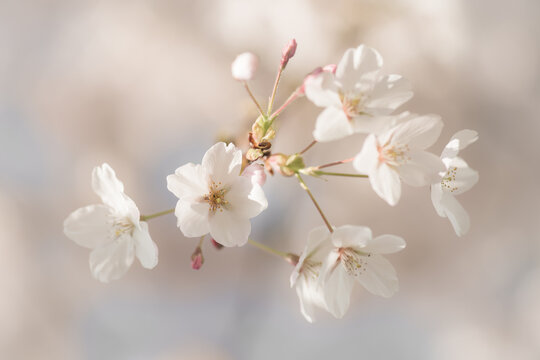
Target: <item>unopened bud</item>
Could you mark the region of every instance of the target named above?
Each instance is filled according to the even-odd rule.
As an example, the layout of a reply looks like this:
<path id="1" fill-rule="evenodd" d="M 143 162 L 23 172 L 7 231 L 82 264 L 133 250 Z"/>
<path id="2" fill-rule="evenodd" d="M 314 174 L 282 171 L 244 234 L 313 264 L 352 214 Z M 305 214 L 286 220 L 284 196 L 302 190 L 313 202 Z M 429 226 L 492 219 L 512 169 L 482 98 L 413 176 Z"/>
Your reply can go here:
<path id="1" fill-rule="evenodd" d="M 257 56 L 250 52 L 246 52 L 237 56 L 233 62 L 231 66 L 232 77 L 237 80 L 242 81 L 246 81 L 252 79 L 254 75 L 258 65 L 258 60 Z"/>
<path id="2" fill-rule="evenodd" d="M 284 68 L 285 68 L 288 63 L 289 60 L 294 56 L 297 46 L 296 40 L 295 39 L 291 39 L 285 46 L 282 51 L 281 65 L 283 69 Z"/>
<path id="3" fill-rule="evenodd" d="M 200 246 L 197 246 L 197 247 L 194 252 L 191 256 L 191 265 L 192 269 L 197 270 L 199 270 L 202 266 L 204 262 L 204 258 L 202 254 L 202 250 Z"/>
<path id="4" fill-rule="evenodd" d="M 212 237 L 211 242 L 212 244 L 215 248 L 219 250 L 223 248 L 223 245 L 219 243 L 213 238 Z"/>
<path id="5" fill-rule="evenodd" d="M 242 175 L 247 177 L 251 179 L 252 183 L 255 183 L 261 186 L 263 186 L 266 180 L 266 174 L 264 170 L 264 168 L 262 164 L 254 163 L 252 163 L 245 168 L 242 174 Z"/>
<path id="6" fill-rule="evenodd" d="M 280 173 L 283 175 L 288 176 L 292 176 L 293 174 L 289 175 L 285 175 L 281 170 L 283 166 L 284 166 L 286 162 L 288 157 L 286 155 L 279 153 L 275 153 L 277 154 L 273 154 L 266 159 L 265 163 L 265 167 L 268 172 L 272 175 L 276 172 Z"/>

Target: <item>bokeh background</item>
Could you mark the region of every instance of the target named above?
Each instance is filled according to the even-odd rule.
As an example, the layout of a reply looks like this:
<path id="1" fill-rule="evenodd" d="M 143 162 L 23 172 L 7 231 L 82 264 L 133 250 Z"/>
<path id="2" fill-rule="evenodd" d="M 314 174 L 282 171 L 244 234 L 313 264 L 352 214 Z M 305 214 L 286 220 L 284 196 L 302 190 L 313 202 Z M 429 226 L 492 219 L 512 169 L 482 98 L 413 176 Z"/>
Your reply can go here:
<path id="1" fill-rule="evenodd" d="M 463 360 L 540 359 L 539 137 L 540 91 L 540 3 L 536 0 L 495 1 L 491 0 L 405 0 L 143 1 L 4 0 L 0 2 L 0 322 L 0 359 L 326 359 L 330 358 Z M 364 43 L 379 50 L 385 59 L 385 72 L 405 75 L 413 85 L 415 97 L 402 108 L 419 113 L 441 113 L 446 126 L 432 152 L 439 153 L 453 133 L 464 128 L 477 129 L 481 138 L 462 155 L 480 174 L 479 185 L 458 198 L 471 214 L 472 228 L 464 238 L 456 237 L 448 220 L 437 217 L 426 188 L 405 187 L 399 205 L 390 207 L 376 196 L 366 180 L 334 178 L 327 182 L 309 178 L 310 185 L 333 223 L 367 225 L 377 234 L 391 233 L 403 236 L 409 245 L 405 251 L 390 257 L 400 276 L 400 292 L 390 300 L 374 297 L 357 285 L 349 313 L 340 321 L 321 311 L 317 324 L 308 324 L 301 316 L 295 290 L 288 287 L 291 266 L 250 246 L 218 251 L 204 243 L 205 264 L 199 272 L 190 269 L 190 256 L 198 240 L 183 238 L 172 215 L 150 221 L 151 234 L 160 247 L 160 262 L 153 271 L 145 271 L 136 263 L 122 280 L 105 285 L 92 279 L 88 268 L 88 250 L 77 246 L 62 234 L 62 221 L 73 209 L 99 201 L 89 186 L 91 169 L 105 161 L 111 164 L 144 214 L 174 207 L 175 197 L 166 190 L 165 177 L 185 162 L 198 162 L 218 136 L 244 136 L 255 111 L 242 87 L 230 77 L 230 64 L 236 54 L 250 49 L 261 57 L 260 68 L 251 86 L 262 102 L 270 93 L 282 46 L 294 36 L 299 46 L 283 77 L 277 101 L 279 105 L 314 67 L 339 61 L 345 49 Z M 282 250 L 301 252 L 310 229 L 322 224 L 313 206 L 294 180 L 274 176 L 264 185 L 270 208 L 253 221 L 253 238 Z M 309 143 L 318 109 L 303 98 L 281 116 L 274 150 L 287 153 L 296 152 Z M 350 157 L 360 150 L 362 136 L 354 136 L 343 141 L 316 145 L 305 158 L 312 165 Z"/>

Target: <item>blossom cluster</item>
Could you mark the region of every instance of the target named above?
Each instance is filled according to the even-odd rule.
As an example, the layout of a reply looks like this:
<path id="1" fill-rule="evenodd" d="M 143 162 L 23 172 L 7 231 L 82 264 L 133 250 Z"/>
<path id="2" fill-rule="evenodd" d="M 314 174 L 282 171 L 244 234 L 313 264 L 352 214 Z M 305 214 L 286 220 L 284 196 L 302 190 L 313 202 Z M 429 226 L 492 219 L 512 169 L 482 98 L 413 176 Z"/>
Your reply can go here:
<path id="1" fill-rule="evenodd" d="M 401 197 L 402 183 L 418 187 L 430 187 L 432 204 L 439 216 L 448 218 L 458 236 L 464 235 L 470 227 L 469 215 L 454 197 L 471 188 L 478 180 L 478 175 L 459 155 L 460 151 L 478 139 L 477 132 L 470 130 L 461 130 L 454 135 L 439 156 L 427 151 L 438 139 L 444 126 L 441 117 L 433 114 L 420 115 L 408 112 L 397 112 L 413 95 L 409 82 L 400 75 L 383 73 L 383 58 L 376 50 L 363 45 L 347 50 L 337 65 L 321 66 L 310 73 L 279 109 L 273 111 L 274 100 L 281 76 L 289 61 L 296 53 L 297 41 L 291 40 L 283 49 L 276 79 L 267 107 L 263 108 L 247 85 L 257 72 L 258 58 L 252 53 L 241 53 L 231 65 L 232 76 L 244 86 L 259 112 L 249 132 L 249 148 L 242 150 L 233 143 L 218 142 L 208 149 L 200 164 L 188 163 L 177 168 L 166 180 L 168 190 L 178 198 L 176 208 L 151 215 L 141 215 L 133 200 L 124 193 L 124 187 L 108 163 L 96 167 L 92 174 L 92 187 L 103 203 L 79 208 L 64 221 L 64 234 L 79 245 L 90 248 L 90 267 L 92 275 L 101 282 L 108 282 L 124 276 L 136 256 L 143 267 L 152 270 L 158 263 L 158 250 L 149 233 L 147 221 L 155 217 L 174 212 L 178 227 L 185 237 L 200 238 L 199 243 L 191 257 L 192 268 L 200 269 L 204 262 L 201 245 L 208 237 L 216 248 L 242 246 L 248 243 L 283 258 L 294 266 L 289 285 L 296 288 L 302 314 L 309 322 L 313 322 L 316 307 L 340 318 L 348 311 L 353 285 L 358 281 L 369 293 L 390 298 L 398 289 L 397 271 L 383 255 L 395 253 L 405 248 L 406 243 L 400 236 L 385 234 L 374 237 L 368 226 L 346 224 L 339 226 L 330 223 L 303 177 L 348 176 L 368 179 L 374 192 L 390 206 L 395 206 Z M 307 242 L 301 254 L 275 250 L 252 239 L 250 219 L 264 211 L 269 205 L 263 189 L 268 174 L 294 177 L 313 203 L 324 225 L 313 229 L 307 236 Z M 296 154 L 285 154 L 273 151 L 272 142 L 276 135 L 275 121 L 290 104 L 304 96 L 323 111 L 318 115 L 313 132 L 313 143 Z M 306 166 L 303 154 L 317 143 L 338 141 L 353 134 L 364 134 L 364 140 L 347 159 L 316 166 Z M 356 174 L 327 172 L 326 168 L 351 161 Z"/>

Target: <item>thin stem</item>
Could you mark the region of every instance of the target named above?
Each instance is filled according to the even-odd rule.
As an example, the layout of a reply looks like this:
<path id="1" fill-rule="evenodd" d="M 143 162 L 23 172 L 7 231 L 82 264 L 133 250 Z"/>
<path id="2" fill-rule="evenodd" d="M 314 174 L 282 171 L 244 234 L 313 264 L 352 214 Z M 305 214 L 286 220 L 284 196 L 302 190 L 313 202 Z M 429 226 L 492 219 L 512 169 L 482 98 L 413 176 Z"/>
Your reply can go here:
<path id="1" fill-rule="evenodd" d="M 268 246 L 253 240 L 249 237 L 248 241 L 250 244 L 268 253 L 287 259 L 288 255 L 287 253 L 279 251 Z"/>
<path id="2" fill-rule="evenodd" d="M 334 231 L 328 220 L 317 202 L 314 197 L 310 190 L 306 184 L 303 180 L 299 173 L 296 173 L 296 177 L 297 177 L 300 183 L 300 185 L 308 194 L 321 216 L 327 227 L 331 233 Z"/>
<path id="3" fill-rule="evenodd" d="M 318 171 L 317 174 L 318 175 L 338 176 L 347 177 L 353 177 L 364 178 L 368 178 L 368 175 L 360 174 L 341 173 L 330 172 Z"/>
<path id="4" fill-rule="evenodd" d="M 302 150 L 299 154 L 303 154 L 308 151 L 311 147 L 315 145 L 318 142 L 315 140 L 313 140 L 307 147 Z"/>
<path id="5" fill-rule="evenodd" d="M 292 93 L 282 106 L 271 115 L 270 118 L 273 118 L 277 116 L 291 103 L 298 98 L 298 92 L 296 91 Z M 270 110 L 271 112 L 271 107 Z"/>
<path id="6" fill-rule="evenodd" d="M 261 116 L 263 116 L 263 118 L 266 118 L 266 116 L 257 100 L 252 93 L 246 81 L 243 81 L 243 84 L 246 90 L 250 96 L 252 100 L 255 104 Z"/>
<path id="7" fill-rule="evenodd" d="M 202 235 L 204 236 L 201 236 L 198 246 L 200 248 L 206 236 L 207 235 Z"/>
<path id="8" fill-rule="evenodd" d="M 158 217 L 172 213 L 175 211 L 175 207 L 171 209 L 167 210 L 152 214 L 148 215 L 141 215 L 140 218 L 141 221 L 145 221 Z"/>
<path id="9" fill-rule="evenodd" d="M 268 106 L 268 110 L 267 112 L 269 115 L 272 111 L 273 104 L 275 99 L 275 97 L 282 72 L 283 72 L 283 65 L 280 65 L 276 78 L 273 89 Z"/>
<path id="10" fill-rule="evenodd" d="M 333 162 L 322 165 L 315 167 L 318 169 L 320 169 L 337 165 L 350 162 L 354 160 L 354 158 L 349 158 L 344 160 Z"/>

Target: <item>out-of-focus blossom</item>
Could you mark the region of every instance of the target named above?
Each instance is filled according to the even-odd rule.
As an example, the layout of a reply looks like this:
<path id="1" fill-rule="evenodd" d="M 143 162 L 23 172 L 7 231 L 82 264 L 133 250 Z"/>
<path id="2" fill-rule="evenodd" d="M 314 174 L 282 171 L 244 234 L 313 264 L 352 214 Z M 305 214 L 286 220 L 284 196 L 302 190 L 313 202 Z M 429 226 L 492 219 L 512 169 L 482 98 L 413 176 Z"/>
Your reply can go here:
<path id="1" fill-rule="evenodd" d="M 383 61 L 379 53 L 373 49 L 362 45 L 355 49 L 348 49 L 337 66 L 335 74 L 323 70 L 317 76 L 313 76 L 306 79 L 305 90 L 306 96 L 316 105 L 326 109 L 318 116 L 313 134 L 316 141 L 329 141 L 339 139 L 355 133 L 378 133 L 386 120 L 385 116 L 390 114 L 413 96 L 409 83 L 399 75 L 384 75 L 380 73 Z"/>
<path id="2" fill-rule="evenodd" d="M 320 227 L 312 230 L 309 234 L 306 246 L 298 261 L 290 278 L 291 287 L 295 286 L 300 303 L 301 312 L 307 321 L 311 323 L 315 321 L 314 314 L 316 306 L 327 311 L 322 288 L 319 282 L 319 276 L 321 267 L 324 260 L 332 249 L 332 243 L 327 235 L 329 231 L 324 227 Z"/>
<path id="3" fill-rule="evenodd" d="M 258 65 L 258 60 L 257 56 L 250 52 L 246 52 L 237 56 L 233 62 L 231 66 L 231 70 L 233 78 L 240 81 L 246 81 L 252 79 L 257 69 Z"/>
<path id="4" fill-rule="evenodd" d="M 305 95 L 305 91 L 306 83 L 309 83 L 314 86 L 313 81 L 317 81 L 315 80 L 324 70 L 324 72 L 335 73 L 337 66 L 334 64 L 329 64 L 323 67 L 318 67 L 315 69 L 305 77 L 303 82 L 301 86 L 298 88 L 297 93 L 299 95 Z"/>
<path id="5" fill-rule="evenodd" d="M 443 123 L 438 115 L 426 115 L 420 116 L 410 113 L 402 122 L 379 135 L 372 134 L 367 137 L 360 152 L 353 161 L 353 166 L 358 172 L 368 175 L 373 189 L 379 196 L 392 206 L 396 205 L 401 195 L 401 180 L 412 186 L 422 186 L 429 185 L 441 178 L 439 172 L 444 171 L 444 165 L 438 156 L 423 150 L 432 145 L 438 138 L 443 127 Z"/>
<path id="6" fill-rule="evenodd" d="M 251 179 L 251 181 L 259 185 L 259 186 L 263 186 L 266 180 L 266 175 L 264 165 L 257 163 L 252 163 L 245 168 L 242 174 L 242 175 L 247 177 Z"/>
<path id="7" fill-rule="evenodd" d="M 188 237 L 199 237 L 209 233 L 218 243 L 228 247 L 244 245 L 248 240 L 251 229 L 250 219 L 263 211 L 267 206 L 267 200 L 261 187 L 250 178 L 240 175 L 242 163 L 242 152 L 232 144 L 227 145 L 223 142 L 219 142 L 211 147 L 204 156 L 201 164 L 196 164 L 189 163 L 178 168 L 175 173 L 167 177 L 167 188 L 179 198 L 175 212 L 178 219 L 178 225 L 183 234 Z"/>
<path id="8" fill-rule="evenodd" d="M 343 317 L 349 307 L 351 293 L 355 280 L 361 283 L 364 288 L 373 294 L 385 297 L 389 297 L 398 291 L 398 281 L 395 269 L 381 254 L 388 254 L 397 252 L 405 248 L 405 241 L 400 237 L 393 235 L 383 235 L 373 238 L 369 227 L 346 225 L 337 228 L 331 234 L 327 231 L 319 231 L 315 234 L 320 238 L 318 242 L 331 241 L 333 248 L 325 259 L 320 270 L 319 282 L 324 294 L 324 302 L 328 311 L 338 318 Z"/>
<path id="9" fill-rule="evenodd" d="M 197 270 L 201 268 L 204 263 L 204 258 L 202 252 L 201 246 L 197 246 L 197 247 L 191 256 L 191 265 L 192 269 Z"/>
<path id="10" fill-rule="evenodd" d="M 92 275 L 101 282 L 107 282 L 118 279 L 126 273 L 136 256 L 144 268 L 153 269 L 158 263 L 158 248 L 151 238 L 148 229 L 147 223 L 140 220 L 140 214 L 138 208 L 131 198 L 124 194 L 124 186 L 117 178 L 113 169 L 106 163 L 99 167 L 95 167 L 92 174 L 92 187 L 94 191 L 101 199 L 104 204 L 92 205 L 81 208 L 70 214 L 64 222 L 64 232 L 66 236 L 81 246 L 93 249 L 90 255 L 90 267 Z"/>
<path id="11" fill-rule="evenodd" d="M 478 132 L 466 129 L 458 132 L 453 136 L 442 152 L 441 157 L 442 161 L 446 167 L 446 171 L 441 173 L 441 178 L 436 182 L 431 185 L 431 196 L 433 204 L 440 217 L 448 217 L 457 235 L 462 236 L 469 230 L 470 224 L 469 215 L 455 197 L 471 188 L 478 182 L 479 176 L 478 172 L 470 168 L 462 158 L 458 157 L 459 151 L 467 147 L 478 139 Z"/>

